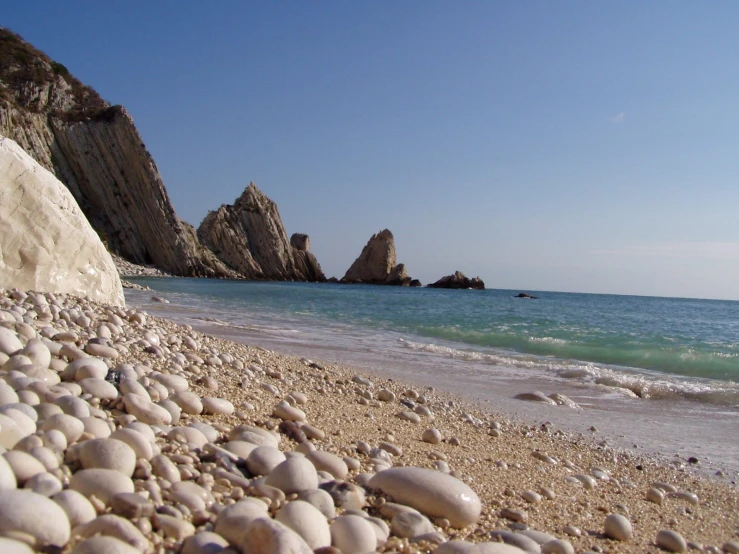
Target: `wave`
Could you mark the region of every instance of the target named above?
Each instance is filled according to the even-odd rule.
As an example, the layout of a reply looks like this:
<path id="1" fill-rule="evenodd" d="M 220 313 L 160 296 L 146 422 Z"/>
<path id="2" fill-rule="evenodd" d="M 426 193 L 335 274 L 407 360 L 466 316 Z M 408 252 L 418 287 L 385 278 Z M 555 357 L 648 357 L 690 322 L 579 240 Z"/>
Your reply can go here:
<path id="1" fill-rule="evenodd" d="M 550 358 L 502 351 L 481 351 L 461 349 L 437 344 L 416 342 L 400 339 L 399 344 L 406 349 L 438 355 L 465 361 L 479 362 L 496 366 L 543 372 L 552 377 L 567 380 L 571 383 L 594 387 L 641 399 L 663 399 L 678 398 L 724 406 L 739 407 L 739 384 L 712 379 L 700 378 L 682 378 L 661 373 L 633 368 L 608 366 L 590 362 Z"/>

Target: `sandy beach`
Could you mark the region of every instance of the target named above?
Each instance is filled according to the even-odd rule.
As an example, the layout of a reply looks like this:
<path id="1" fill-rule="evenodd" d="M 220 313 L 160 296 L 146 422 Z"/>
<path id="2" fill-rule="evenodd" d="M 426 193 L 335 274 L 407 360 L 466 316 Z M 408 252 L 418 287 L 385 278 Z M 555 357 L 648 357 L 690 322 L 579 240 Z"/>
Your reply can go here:
<path id="1" fill-rule="evenodd" d="M 24 346 L 21 353 L 2 355 L 3 392 L 13 388 L 17 399 L 4 409 L 3 430 L 10 429 L 9 419 L 29 426 L 15 444 L 4 448 L 38 454 L 34 448 L 44 445 L 56 458 L 43 470 L 55 484 L 34 494 L 54 498 L 71 487 L 89 498 L 94 509 L 88 520 L 70 521 L 63 545 L 36 529 L 40 523 L 0 524 L 1 534 L 42 547 L 54 543 L 65 552 L 88 552 L 93 534 L 112 536 L 141 552 L 217 552 L 227 544 L 223 538 L 209 550 L 190 537 L 217 529 L 223 509 L 249 495 L 264 500 L 265 516 L 275 517 L 300 495 L 276 490 L 256 474 L 252 463 L 227 449 L 245 425 L 263 430 L 280 452 L 309 454 L 314 448 L 334 455 L 349 472 L 337 478 L 325 466 L 318 474 L 319 482 L 334 492 L 333 547 L 320 552 L 353 552 L 351 542 L 362 540 L 350 534 L 349 545 L 335 536 L 342 517 L 357 515 L 382 520 L 376 546 L 377 552 L 432 552 L 440 545 L 438 552 L 473 552 L 471 543 L 497 542 L 496 533 L 535 552 L 656 552 L 671 539 L 681 549 L 676 531 L 695 552 L 737 552 L 739 537 L 739 497 L 735 486 L 706 479 L 687 468 L 662 465 L 650 457 L 637 457 L 597 444 L 603 437 L 585 438 L 550 425 L 528 426 L 444 392 L 338 366 L 223 340 L 132 309 L 110 307 L 61 295 L 28 295 L 4 291 L 0 296 L 2 326 Z M 418 516 L 420 537 L 404 528 L 396 515 L 399 510 L 388 490 L 369 486 L 371 475 L 391 468 L 418 467 L 444 473 L 469 486 L 480 499 L 480 514 L 471 524 L 453 525 L 456 507 L 445 506 L 442 511 Z M 87 441 L 113 440 L 108 435 L 124 426 L 148 436 L 156 462 L 137 455 L 129 492 L 140 498 L 125 502 L 147 507 L 139 510 L 122 508 L 113 491 L 81 487 L 74 477 L 97 466 L 81 455 Z M 49 434 L 54 425 L 45 423 L 62 410 L 38 406 L 57 404 L 83 421 L 84 429 L 64 445 L 56 445 Z M 606 536 L 605 520 L 619 513 L 633 529 L 619 540 Z M 73 363 L 82 368 L 90 352 L 113 370 L 109 375 L 69 369 Z M 177 482 L 191 481 L 209 501 L 203 506 L 180 493 Z M 98 392 L 89 379 L 103 381 L 112 374 L 118 379 L 115 397 Z M 34 489 L 38 477 L 27 475 L 12 461 L 18 488 Z M 263 552 L 302 551 L 300 546 L 266 540 Z M 196 394 L 204 413 L 182 408 L 184 390 Z M 35 351 L 50 352 L 49 362 L 36 361 L 27 366 L 19 357 Z M 180 429 L 190 424 L 200 428 L 204 444 Z M 250 552 L 247 537 L 224 552 Z M 38 416 L 32 427 L 24 416 L 30 407 Z M 475 552 L 504 552 L 491 543 Z M 134 393 L 134 384 L 121 385 L 121 380 L 136 381 L 145 392 Z M 133 406 L 130 395 L 148 396 L 148 400 Z M 78 397 L 80 403 L 59 401 L 69 395 Z M 430 508 L 416 505 L 421 514 Z M 243 527 L 252 521 L 244 515 Z"/>

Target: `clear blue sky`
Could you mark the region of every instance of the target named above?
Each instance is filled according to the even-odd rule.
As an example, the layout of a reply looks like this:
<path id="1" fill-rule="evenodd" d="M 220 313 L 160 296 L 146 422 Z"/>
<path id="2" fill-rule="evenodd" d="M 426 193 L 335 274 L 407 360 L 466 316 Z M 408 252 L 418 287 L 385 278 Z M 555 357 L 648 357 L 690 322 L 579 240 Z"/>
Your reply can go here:
<path id="1" fill-rule="evenodd" d="M 128 108 L 157 164 L 179 216 L 197 227 L 208 210 L 233 201 L 252 180 L 278 204 L 287 233 L 306 232 L 326 274 L 341 277 L 370 237 L 385 227 L 394 231 L 398 258 L 424 284 L 456 270 L 483 278 L 488 287 L 739 299 L 739 1 L 612 1 L 434 2 L 359 2 L 4 2 L 0 24 L 16 31 L 110 101 Z"/>

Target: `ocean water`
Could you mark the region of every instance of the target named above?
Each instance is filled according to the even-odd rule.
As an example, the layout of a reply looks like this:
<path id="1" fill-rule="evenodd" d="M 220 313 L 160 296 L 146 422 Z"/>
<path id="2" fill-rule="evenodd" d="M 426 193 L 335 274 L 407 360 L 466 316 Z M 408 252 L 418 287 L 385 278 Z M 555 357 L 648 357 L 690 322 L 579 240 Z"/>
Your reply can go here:
<path id="1" fill-rule="evenodd" d="M 489 402 L 491 407 L 526 417 L 545 419 L 584 432 L 593 421 L 621 446 L 645 448 L 652 451 L 703 454 L 713 465 L 739 470 L 739 329 L 739 302 L 727 301 L 527 291 L 539 299 L 514 299 L 515 290 L 484 291 L 296 283 L 226 281 L 171 278 L 138 278 L 130 280 L 151 287 L 154 292 L 125 291 L 129 304 L 227 338 L 329 362 L 341 363 L 387 376 L 425 384 Z M 515 399 L 516 394 L 536 390 L 568 394 L 585 409 L 577 412 L 538 406 Z M 170 304 L 152 302 L 152 294 L 167 298 Z"/>

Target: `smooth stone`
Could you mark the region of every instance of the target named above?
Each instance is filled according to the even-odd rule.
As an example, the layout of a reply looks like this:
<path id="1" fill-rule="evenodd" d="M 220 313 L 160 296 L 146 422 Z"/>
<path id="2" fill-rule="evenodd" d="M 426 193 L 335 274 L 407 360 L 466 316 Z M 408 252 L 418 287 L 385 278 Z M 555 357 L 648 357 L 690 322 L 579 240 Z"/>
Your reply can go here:
<path id="1" fill-rule="evenodd" d="M 125 443 L 133 449 L 137 459 L 142 458 L 148 461 L 152 459 L 153 455 L 152 443 L 141 433 L 133 429 L 127 428 L 120 428 L 111 434 L 109 438 L 121 441 Z"/>
<path id="2" fill-rule="evenodd" d="M 70 363 L 64 371 L 65 376 L 72 377 L 78 382 L 87 378 L 95 378 L 104 379 L 108 372 L 108 366 L 103 360 L 96 358 L 88 357 L 78 359 Z"/>
<path id="3" fill-rule="evenodd" d="M 436 549 L 432 550 L 434 554 L 464 554 L 469 552 L 476 544 L 458 540 L 451 540 L 439 545 Z"/>
<path id="4" fill-rule="evenodd" d="M 70 554 L 141 554 L 140 550 L 117 538 L 110 536 L 97 536 L 86 539 L 79 543 L 71 550 Z"/>
<path id="5" fill-rule="evenodd" d="M 686 540 L 678 532 L 671 530 L 660 530 L 657 534 L 655 542 L 659 546 L 670 552 L 680 553 L 687 551 L 688 548 Z"/>
<path id="6" fill-rule="evenodd" d="M 646 494 L 646 500 L 653 503 L 660 505 L 664 502 L 664 492 L 660 489 L 655 487 L 651 487 Z"/>
<path id="7" fill-rule="evenodd" d="M 529 554 L 541 554 L 541 548 L 538 542 L 527 536 L 507 530 L 494 530 L 489 533 L 489 536 L 494 539 L 499 538 L 506 544 L 517 547 Z"/>
<path id="8" fill-rule="evenodd" d="M 275 487 L 281 490 L 286 494 L 299 493 L 306 490 L 310 490 L 318 488 L 318 476 L 315 467 L 310 461 L 303 457 L 289 458 L 282 462 L 273 469 L 265 481 L 267 485 Z"/>
<path id="9" fill-rule="evenodd" d="M 539 391 L 536 391 L 528 393 L 522 393 L 513 397 L 520 400 L 538 402 L 555 406 L 557 405 L 556 401 L 546 396 L 543 392 Z"/>
<path id="10" fill-rule="evenodd" d="M 526 554 L 526 551 L 514 546 L 503 543 L 486 542 L 484 543 L 479 543 L 475 545 L 469 550 L 465 551 L 468 554 Z"/>
<path id="11" fill-rule="evenodd" d="M 17 480 L 14 472 L 12 467 L 8 461 L 2 456 L 0 456 L 0 490 L 9 489 L 17 489 Z"/>
<path id="12" fill-rule="evenodd" d="M 251 442 L 236 440 L 238 441 L 230 441 L 223 445 L 225 449 L 231 452 L 240 458 L 246 460 L 251 452 L 259 446 Z"/>
<path id="13" fill-rule="evenodd" d="M 392 402 L 396 400 L 396 395 L 391 391 L 384 388 L 377 392 L 377 399 L 383 402 Z"/>
<path id="14" fill-rule="evenodd" d="M 180 434 L 188 445 L 191 445 L 198 449 L 202 449 L 209 440 L 200 430 L 194 427 L 187 427 L 179 426 L 171 429 L 167 435 L 168 440 L 172 441 Z"/>
<path id="15" fill-rule="evenodd" d="M 160 454 L 151 457 L 151 463 L 152 471 L 154 475 L 171 483 L 175 483 L 181 481 L 181 476 L 177 467 L 167 456 Z"/>
<path id="16" fill-rule="evenodd" d="M 320 484 L 320 488 L 330 494 L 336 507 L 340 507 L 346 510 L 361 510 L 365 507 L 366 500 L 364 488 L 356 484 L 342 481 L 331 481 Z"/>
<path id="17" fill-rule="evenodd" d="M 0 551 L 4 554 L 34 554 L 34 550 L 29 546 L 25 543 L 8 538 L 0 537 Z"/>
<path id="18" fill-rule="evenodd" d="M 379 489 L 392 497 L 395 501 L 415 508 L 427 516 L 446 518 L 454 528 L 461 528 L 476 522 L 481 512 L 481 504 L 478 496 L 469 486 L 452 476 L 429 469 L 413 467 L 387 469 L 376 474 L 369 481 L 370 487 Z"/>
<path id="19" fill-rule="evenodd" d="M 240 425 L 230 430 L 228 439 L 232 441 L 239 440 L 250 442 L 259 445 L 268 445 L 276 447 L 279 447 L 280 437 L 267 430 L 259 427 L 248 425 Z"/>
<path id="20" fill-rule="evenodd" d="M 0 327 L 0 352 L 1 352 L 10 356 L 23 349 L 23 345 L 15 332 L 5 327 Z"/>
<path id="21" fill-rule="evenodd" d="M 128 393 L 123 396 L 124 404 L 128 413 L 134 416 L 140 422 L 150 425 L 169 425 L 172 419 L 171 414 L 164 408 L 135 394 Z"/>
<path id="22" fill-rule="evenodd" d="M 377 541 L 377 536 L 372 524 L 368 522 L 366 518 L 356 515 L 343 515 L 334 519 L 330 527 L 332 545 L 338 548 L 344 554 L 364 554 L 376 551 Z"/>
<path id="23" fill-rule="evenodd" d="M 197 429 L 208 439 L 208 442 L 216 443 L 218 441 L 219 435 L 218 431 L 212 426 L 206 423 L 199 421 L 194 421 L 187 426 Z"/>
<path id="24" fill-rule="evenodd" d="M 306 501 L 299 500 L 295 500 L 286 504 L 277 514 L 275 519 L 295 532 L 302 537 L 312 550 L 331 545 L 331 534 L 327 520 L 323 513 Z"/>
<path id="25" fill-rule="evenodd" d="M 119 385 L 119 389 L 122 394 L 130 393 L 138 395 L 142 397 L 147 400 L 151 400 L 150 396 L 145 387 L 136 380 L 128 377 L 125 377 L 120 380 Z"/>
<path id="26" fill-rule="evenodd" d="M 246 460 L 246 464 L 247 468 L 252 475 L 263 476 L 269 475 L 275 467 L 286 460 L 285 454 L 277 448 L 270 446 L 260 446 L 251 451 Z"/>
<path id="27" fill-rule="evenodd" d="M 280 401 L 274 409 L 272 415 L 283 420 L 298 422 L 302 422 L 306 420 L 306 414 L 300 409 L 290 405 L 287 401 Z"/>
<path id="28" fill-rule="evenodd" d="M 397 414 L 397 416 L 399 419 L 413 423 L 420 423 L 421 419 L 419 415 L 414 412 L 408 411 L 402 411 Z"/>
<path id="29" fill-rule="evenodd" d="M 46 469 L 42 463 L 30 454 L 19 450 L 13 450 L 4 453 L 2 456 L 7 461 L 11 468 L 19 485 L 23 485 L 27 481 L 37 474 L 45 473 Z"/>
<path id="30" fill-rule="evenodd" d="M 561 539 L 556 539 L 541 545 L 541 550 L 542 554 L 575 554 L 575 550 L 571 543 L 565 540 Z"/>
<path id="31" fill-rule="evenodd" d="M 83 392 L 101 400 L 115 400 L 118 396 L 118 389 L 111 383 L 99 378 L 85 378 L 78 382 Z"/>
<path id="32" fill-rule="evenodd" d="M 110 504 L 112 497 L 119 493 L 128 492 L 134 492 L 134 486 L 131 478 L 116 470 L 95 468 L 96 469 L 84 469 L 77 472 L 70 478 L 69 488 L 77 491 L 87 497 L 94 496 L 100 500 L 106 505 Z"/>
<path id="33" fill-rule="evenodd" d="M 335 479 L 344 480 L 349 472 L 346 462 L 338 456 L 329 452 L 319 450 L 315 450 L 307 454 L 306 457 L 316 468 L 316 470 L 325 471 L 332 475 Z"/>
<path id="34" fill-rule="evenodd" d="M 313 551 L 301 537 L 291 529 L 280 523 L 267 517 L 263 517 L 252 521 L 246 526 L 246 530 L 239 545 L 243 552 L 251 554 L 313 554 Z"/>
<path id="35" fill-rule="evenodd" d="M 393 535 L 402 538 L 407 538 L 411 539 L 417 536 L 435 532 L 434 527 L 427 517 L 419 513 L 411 512 L 400 512 L 393 517 L 391 523 L 391 531 Z"/>
<path id="36" fill-rule="evenodd" d="M 87 523 L 75 528 L 74 532 L 75 536 L 79 536 L 84 539 L 99 534 L 116 538 L 138 549 L 138 550 L 147 552 L 151 550 L 151 545 L 141 531 L 131 522 L 119 516 L 112 514 L 104 514 Z"/>
<path id="37" fill-rule="evenodd" d="M 94 356 L 98 356 L 104 358 L 113 359 L 117 359 L 120 354 L 115 348 L 111 347 L 101 344 L 89 342 L 84 347 L 85 352 Z"/>
<path id="38" fill-rule="evenodd" d="M 42 423 L 40 428 L 45 431 L 54 430 L 58 430 L 65 436 L 68 445 L 74 444 L 84 431 L 84 424 L 78 419 L 72 416 L 61 413 L 52 415 Z"/>
<path id="39" fill-rule="evenodd" d="M 604 534 L 608 537 L 620 541 L 628 541 L 632 539 L 633 535 L 633 529 L 630 521 L 624 516 L 620 514 L 611 514 L 606 517 L 604 524 Z"/>
<path id="40" fill-rule="evenodd" d="M 191 391 L 180 391 L 171 397 L 171 398 L 181 409 L 184 413 L 192 415 L 198 415 L 202 413 L 204 409 L 200 396 Z"/>
<path id="41" fill-rule="evenodd" d="M 195 534 L 195 528 L 192 523 L 176 517 L 158 513 L 153 516 L 152 521 L 154 524 L 154 528 L 163 532 L 165 537 L 179 542 Z"/>
<path id="42" fill-rule="evenodd" d="M 27 435 L 13 419 L 3 414 L 0 414 L 0 447 L 10 450 L 22 439 Z"/>
<path id="43" fill-rule="evenodd" d="M 186 391 L 189 387 L 188 381 L 184 378 L 178 375 L 157 373 L 152 376 L 152 378 L 163 385 L 168 389 L 175 392 Z"/>
<path id="44" fill-rule="evenodd" d="M 329 520 L 336 517 L 336 511 L 333 499 L 329 493 L 321 489 L 317 489 L 313 490 L 303 491 L 297 495 L 299 499 L 309 503 L 317 509 Z"/>
<path id="45" fill-rule="evenodd" d="M 82 420 L 86 432 L 93 436 L 94 438 L 101 439 L 109 438 L 112 432 L 109 424 L 105 421 L 96 417 L 89 417 L 80 419 Z"/>
<path id="46" fill-rule="evenodd" d="M 0 535 L 12 535 L 18 533 L 33 537 L 37 545 L 46 545 L 63 546 L 69 541 L 71 532 L 70 522 L 64 510 L 56 503 L 48 498 L 28 490 L 15 489 L 13 490 L 4 490 L 0 496 Z"/>
<path id="47" fill-rule="evenodd" d="M 240 544 L 242 538 L 246 530 L 247 524 L 254 520 L 268 516 L 267 509 L 267 505 L 259 500 L 252 498 L 247 498 L 228 506 L 222 511 L 218 515 L 215 523 L 214 532 L 225 539 L 231 544 Z"/>
<path id="48" fill-rule="evenodd" d="M 204 397 L 202 400 L 203 410 L 205 414 L 226 415 L 232 415 L 236 409 L 231 402 L 222 398 Z"/>
<path id="49" fill-rule="evenodd" d="M 439 444 L 442 440 L 442 435 L 439 430 L 434 428 L 430 428 L 425 431 L 422 435 L 422 441 L 431 444 Z"/>
<path id="50" fill-rule="evenodd" d="M 84 469 L 90 469 L 97 468 L 108 469 L 117 471 L 129 477 L 133 475 L 136 463 L 136 455 L 134 450 L 126 443 L 122 441 L 110 438 L 105 439 L 95 439 L 84 441 L 80 447 L 80 461 Z"/>
<path id="51" fill-rule="evenodd" d="M 200 532 L 185 540 L 180 554 L 217 554 L 222 552 L 229 544 L 227 540 L 214 532 Z"/>
<path id="52" fill-rule="evenodd" d="M 61 481 L 54 475 L 45 471 L 44 473 L 38 473 L 26 481 L 24 488 L 46 497 L 50 497 L 62 491 L 63 487 Z"/>
<path id="53" fill-rule="evenodd" d="M 52 498 L 65 512 L 73 528 L 85 523 L 92 521 L 97 515 L 94 507 L 86 497 L 78 492 L 70 489 L 67 489 L 55 494 Z"/>
<path id="54" fill-rule="evenodd" d="M 196 483 L 192 481 L 179 481 L 172 484 L 171 491 L 177 493 L 183 493 L 195 495 L 202 499 L 208 509 L 215 501 L 213 495 L 207 490 Z"/>

